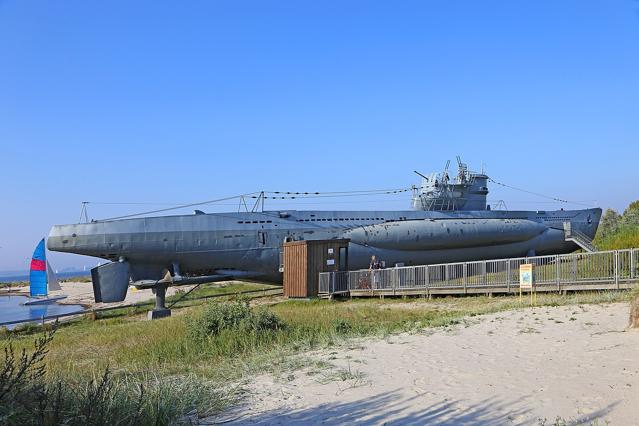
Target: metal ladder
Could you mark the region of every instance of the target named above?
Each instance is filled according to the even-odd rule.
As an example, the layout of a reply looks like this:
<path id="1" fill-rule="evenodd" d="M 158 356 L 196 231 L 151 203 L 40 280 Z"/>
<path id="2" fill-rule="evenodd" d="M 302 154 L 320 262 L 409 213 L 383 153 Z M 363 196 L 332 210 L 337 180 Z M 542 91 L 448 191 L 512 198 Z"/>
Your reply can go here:
<path id="1" fill-rule="evenodd" d="M 575 243 L 583 249 L 588 252 L 596 252 L 597 250 L 592 241 L 589 237 L 582 233 L 576 230 L 572 230 L 571 223 L 569 222 L 564 222 L 563 224 L 564 228 L 565 240 L 570 241 Z"/>

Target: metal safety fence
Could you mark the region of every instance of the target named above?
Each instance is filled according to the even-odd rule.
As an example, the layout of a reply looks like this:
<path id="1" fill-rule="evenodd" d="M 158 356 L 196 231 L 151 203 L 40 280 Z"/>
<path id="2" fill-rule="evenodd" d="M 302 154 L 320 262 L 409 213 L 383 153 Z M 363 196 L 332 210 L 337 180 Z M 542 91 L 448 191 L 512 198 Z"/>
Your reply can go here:
<path id="1" fill-rule="evenodd" d="M 639 249 L 624 250 L 528 257 L 428 265 L 398 267 L 385 269 L 330 272 L 319 273 L 319 294 L 336 294 L 367 290 L 374 291 L 397 290 L 458 289 L 460 293 L 473 289 L 492 288 L 519 288 L 519 268 L 521 264 L 533 264 L 536 287 L 556 287 L 559 291 L 564 285 L 581 284 L 597 289 L 597 285 L 617 285 L 639 282 Z"/>

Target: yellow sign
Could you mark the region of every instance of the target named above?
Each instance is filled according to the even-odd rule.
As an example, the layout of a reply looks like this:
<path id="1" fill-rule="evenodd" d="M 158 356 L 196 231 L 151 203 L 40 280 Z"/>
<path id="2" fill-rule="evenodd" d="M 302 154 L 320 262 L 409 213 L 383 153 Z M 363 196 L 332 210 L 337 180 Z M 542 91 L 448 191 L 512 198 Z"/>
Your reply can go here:
<path id="1" fill-rule="evenodd" d="M 522 264 L 519 269 L 520 275 L 520 288 L 525 289 L 532 289 L 534 282 L 533 268 L 533 264 Z"/>
<path id="2" fill-rule="evenodd" d="M 520 303 L 522 300 L 522 290 L 530 290 L 530 302 L 531 306 L 536 304 L 536 295 L 534 279 L 534 273 L 533 264 L 521 264 L 519 269 L 520 275 Z"/>

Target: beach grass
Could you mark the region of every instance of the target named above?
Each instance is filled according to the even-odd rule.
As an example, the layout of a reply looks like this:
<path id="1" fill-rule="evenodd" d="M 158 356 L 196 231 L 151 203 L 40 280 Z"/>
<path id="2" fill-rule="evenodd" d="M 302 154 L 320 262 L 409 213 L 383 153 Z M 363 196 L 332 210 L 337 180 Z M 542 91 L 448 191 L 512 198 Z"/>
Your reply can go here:
<path id="1" fill-rule="evenodd" d="M 57 373 L 75 375 L 94 374 L 108 366 L 114 371 L 142 372 L 150 368 L 171 373 L 197 372 L 215 378 L 220 362 L 246 364 L 254 354 L 283 349 L 288 353 L 332 345 L 348 337 L 377 336 L 429 327 L 446 326 L 468 317 L 523 307 L 516 296 L 485 297 L 475 296 L 427 299 L 361 299 L 329 301 L 317 299 L 308 301 L 289 300 L 266 307 L 286 324 L 285 328 L 274 333 L 258 333 L 234 330 L 222 333 L 205 342 L 194 341 L 187 334 L 187 320 L 201 312 L 206 305 L 192 306 L 176 310 L 173 317 L 157 321 L 141 321 L 145 311 L 94 320 L 85 318 L 61 326 L 50 348 L 49 361 Z M 537 295 L 537 304 L 550 306 L 630 301 L 633 293 L 625 290 L 562 295 L 545 293 Z M 38 327 L 29 327 L 22 331 L 6 332 L 3 341 L 11 341 L 19 345 L 29 345 L 33 335 L 38 333 Z M 205 304 L 224 303 L 216 300 Z M 234 369 L 240 376 L 241 371 Z"/>
<path id="2" fill-rule="evenodd" d="M 419 332 L 430 327 L 444 327 L 458 324 L 470 317 L 517 308 L 527 309 L 528 299 L 522 304 L 517 296 L 471 296 L 428 299 L 412 298 L 360 299 L 331 301 L 316 299 L 308 301 L 290 300 L 259 307 L 276 317 L 282 326 L 263 331 L 244 327 L 223 329 L 205 339 L 194 339 L 188 324 L 216 305 L 235 302 L 213 300 L 176 310 L 172 317 L 156 321 L 141 321 L 143 313 L 122 313 L 116 316 L 94 320 L 86 318 L 61 326 L 50 344 L 46 362 L 48 374 L 53 377 L 77 381 L 98 377 L 108 368 L 117 382 L 143 383 L 150 377 L 163 377 L 180 382 L 198 379 L 218 385 L 210 388 L 229 390 L 211 394 L 210 405 L 200 406 L 200 412 L 214 412 L 233 402 L 238 389 L 228 384 L 237 384 L 255 375 L 269 372 L 277 374 L 305 367 L 326 368 L 299 354 L 303 352 L 348 343 L 354 338 L 371 336 L 382 337 L 401 332 Z M 537 304 L 541 306 L 619 302 L 626 302 L 632 299 L 634 292 L 626 291 L 564 294 L 538 294 Z M 31 328 L 5 333 L 0 345 L 6 347 L 10 342 L 17 349 L 28 348 L 41 331 Z"/>

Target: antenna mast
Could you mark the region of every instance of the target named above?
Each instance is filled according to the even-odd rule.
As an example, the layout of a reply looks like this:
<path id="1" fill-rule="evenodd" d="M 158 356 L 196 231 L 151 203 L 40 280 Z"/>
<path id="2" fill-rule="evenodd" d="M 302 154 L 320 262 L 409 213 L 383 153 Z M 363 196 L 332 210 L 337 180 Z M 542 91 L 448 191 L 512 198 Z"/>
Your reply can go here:
<path id="1" fill-rule="evenodd" d="M 85 201 L 84 201 L 80 204 L 82 204 L 80 216 L 79 221 L 81 223 L 83 223 L 82 220 L 84 217 L 84 223 L 88 223 L 89 222 L 88 215 L 87 206 L 89 202 Z"/>
<path id="2" fill-rule="evenodd" d="M 265 193 L 264 191 L 261 191 L 257 197 L 257 198 L 254 205 L 253 204 L 252 212 L 257 212 L 259 207 L 260 209 L 259 211 L 263 212 L 264 211 Z"/>
<path id="3" fill-rule="evenodd" d="M 461 158 L 458 154 L 456 157 L 458 165 L 458 183 L 465 183 L 467 179 L 468 166 L 464 163 L 461 160 Z"/>
<path id="4" fill-rule="evenodd" d="M 448 170 L 450 165 L 450 160 L 448 160 L 445 167 L 444 171 L 442 175 L 442 183 L 444 184 L 448 184 L 449 178 L 448 174 Z"/>

